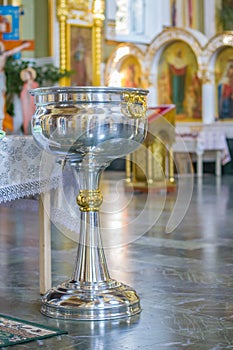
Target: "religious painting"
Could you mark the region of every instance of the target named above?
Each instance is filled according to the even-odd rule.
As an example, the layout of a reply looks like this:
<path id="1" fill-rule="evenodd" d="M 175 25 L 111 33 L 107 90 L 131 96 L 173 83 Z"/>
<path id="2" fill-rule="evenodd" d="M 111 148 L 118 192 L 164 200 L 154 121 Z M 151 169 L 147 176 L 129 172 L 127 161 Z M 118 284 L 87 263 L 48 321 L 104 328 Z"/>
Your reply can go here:
<path id="1" fill-rule="evenodd" d="M 198 69 L 197 60 L 194 53 L 189 45 L 182 41 L 175 41 L 165 48 L 160 58 L 158 66 L 158 104 L 176 104 L 176 121 L 201 121 L 202 116 L 202 112 L 201 108 L 202 104 L 201 97 L 201 82 L 197 75 Z"/>
<path id="2" fill-rule="evenodd" d="M 196 21 L 194 19 L 194 15 L 195 11 L 196 1 L 195 2 L 192 0 L 187 0 L 186 5 L 186 22 L 187 26 L 191 28 L 195 28 L 195 23 Z M 200 17 L 200 14 L 199 15 Z"/>
<path id="3" fill-rule="evenodd" d="M 0 6 L 0 31 L 2 34 L 2 40 L 19 40 L 20 35 L 19 24 L 20 10 L 18 6 L 12 6 L 8 5 L 10 6 Z M 19 53 L 15 53 L 14 58 L 16 59 L 20 59 L 22 55 L 18 52 Z"/>
<path id="4" fill-rule="evenodd" d="M 120 85 L 123 87 L 127 87 L 134 88 L 142 87 L 141 76 L 142 78 L 142 71 L 141 66 L 137 58 L 133 55 L 128 55 L 123 61 L 120 68 L 120 77 L 121 81 Z"/>
<path id="5" fill-rule="evenodd" d="M 171 23 L 173 27 L 177 26 L 177 5 L 176 0 L 170 0 L 170 9 L 171 9 L 170 11 Z"/>
<path id="6" fill-rule="evenodd" d="M 92 27 L 85 27 L 73 25 L 70 28 L 70 41 L 67 42 L 70 43 L 70 47 L 68 51 L 70 54 L 70 65 L 69 69 L 73 71 L 73 73 L 71 76 L 71 85 L 78 86 L 89 86 L 93 85 L 93 74 L 92 41 Z"/>
<path id="7" fill-rule="evenodd" d="M 72 70 L 74 74 L 70 77 L 62 78 L 59 83 L 62 86 L 72 85 L 97 86 L 101 85 L 102 62 L 103 44 L 103 37 L 105 14 L 105 1 L 81 0 L 56 0 L 56 9 L 59 26 L 60 56 L 60 67 L 61 71 Z"/>
<path id="8" fill-rule="evenodd" d="M 2 34 L 2 39 L 5 40 L 18 40 L 19 38 L 19 18 L 20 10 L 18 6 L 12 6 L 8 5 L 10 6 L 0 6 L 0 32 L 4 34 Z"/>
<path id="9" fill-rule="evenodd" d="M 201 16 L 199 12 L 197 16 L 197 12 L 200 6 L 201 5 L 198 5 L 196 0 L 187 0 L 183 2 L 183 3 L 177 0 L 170 0 L 170 17 L 171 25 L 174 27 L 179 27 L 182 21 L 184 27 L 195 28 L 197 29 L 197 24 L 198 18 L 196 18 Z"/>
<path id="10" fill-rule="evenodd" d="M 216 110 L 219 120 L 233 119 L 233 48 L 227 47 L 220 52 L 216 60 L 215 69 L 216 94 L 216 99 L 217 103 Z"/>

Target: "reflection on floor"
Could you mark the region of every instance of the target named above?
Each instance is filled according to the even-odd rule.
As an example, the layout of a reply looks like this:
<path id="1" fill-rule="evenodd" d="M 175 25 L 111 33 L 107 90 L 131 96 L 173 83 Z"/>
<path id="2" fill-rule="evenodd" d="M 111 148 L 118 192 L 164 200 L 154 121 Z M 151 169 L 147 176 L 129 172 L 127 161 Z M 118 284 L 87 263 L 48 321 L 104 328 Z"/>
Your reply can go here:
<path id="1" fill-rule="evenodd" d="M 125 192 L 121 173 L 109 172 L 103 179 L 104 202 L 101 210 L 105 251 L 111 276 L 134 287 L 140 296 L 143 311 L 138 317 L 110 322 L 87 322 L 65 321 L 47 318 L 40 313 L 39 277 L 38 270 L 38 231 L 37 200 L 24 199 L 0 207 L 0 259 L 1 263 L 0 284 L 0 313 L 68 330 L 68 335 L 51 338 L 40 342 L 34 342 L 11 347 L 14 349 L 41 349 L 116 350 L 125 349 L 132 350 L 141 349 L 145 350 L 180 349 L 222 350 L 233 349 L 233 210 L 233 185 L 232 176 L 226 175 L 219 179 L 212 175 L 204 176 L 202 182 L 195 180 L 190 204 L 188 208 L 182 202 L 175 208 L 176 194 L 155 193 L 151 195 L 129 192 Z M 77 243 L 53 227 L 52 237 L 53 281 L 55 285 L 70 277 L 76 253 Z M 174 209 L 182 222 L 170 232 L 166 234 L 166 227 L 170 216 Z"/>

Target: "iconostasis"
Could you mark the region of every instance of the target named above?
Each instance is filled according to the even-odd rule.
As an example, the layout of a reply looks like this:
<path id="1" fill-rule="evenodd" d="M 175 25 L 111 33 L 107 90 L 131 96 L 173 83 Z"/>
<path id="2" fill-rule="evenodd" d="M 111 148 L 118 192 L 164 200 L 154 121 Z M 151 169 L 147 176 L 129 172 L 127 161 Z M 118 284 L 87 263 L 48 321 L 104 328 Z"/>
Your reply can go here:
<path id="1" fill-rule="evenodd" d="M 233 121 L 233 105 L 232 101 L 233 81 L 233 32 L 225 32 L 215 36 L 209 40 L 202 34 L 196 31 L 172 27 L 165 29 L 143 50 L 138 46 L 134 44 L 122 43 L 115 47 L 107 62 L 105 73 L 105 85 L 130 86 L 148 88 L 150 91 L 149 104 L 153 106 L 164 104 L 176 104 L 176 122 L 188 122 L 212 123 L 216 121 Z"/>

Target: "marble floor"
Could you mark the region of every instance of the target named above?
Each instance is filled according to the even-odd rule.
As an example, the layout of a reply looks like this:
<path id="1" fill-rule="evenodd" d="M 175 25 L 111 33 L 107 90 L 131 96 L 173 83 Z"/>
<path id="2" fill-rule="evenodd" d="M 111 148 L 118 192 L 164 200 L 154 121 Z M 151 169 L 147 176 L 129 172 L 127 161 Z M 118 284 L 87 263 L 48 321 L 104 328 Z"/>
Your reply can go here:
<path id="1" fill-rule="evenodd" d="M 109 172 L 104 175 L 102 183 L 105 200 L 101 209 L 105 252 L 111 277 L 134 287 L 140 297 L 142 310 L 141 314 L 135 317 L 110 321 L 83 322 L 79 321 L 66 321 L 45 317 L 40 313 L 41 299 L 39 292 L 38 249 L 38 201 L 34 199 L 23 199 L 7 205 L 0 205 L 0 313 L 47 325 L 65 329 L 69 334 L 10 347 L 13 349 L 86 350 L 178 350 L 183 349 L 194 350 L 220 350 L 233 349 L 233 176 L 225 175 L 220 179 L 212 175 L 205 175 L 201 181 L 197 179 L 178 179 L 179 192 L 167 194 L 163 192 L 148 194 L 125 191 L 123 173 Z M 70 277 L 75 259 L 77 243 L 67 233 L 61 232 L 53 224 L 52 235 L 52 268 L 53 284 L 56 285 Z"/>

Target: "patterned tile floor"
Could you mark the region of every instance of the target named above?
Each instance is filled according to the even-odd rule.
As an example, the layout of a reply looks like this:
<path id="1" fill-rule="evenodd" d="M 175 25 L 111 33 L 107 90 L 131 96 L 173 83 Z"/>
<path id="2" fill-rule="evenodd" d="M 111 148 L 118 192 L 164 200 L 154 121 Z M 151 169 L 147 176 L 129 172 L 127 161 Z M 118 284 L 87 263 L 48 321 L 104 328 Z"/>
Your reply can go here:
<path id="1" fill-rule="evenodd" d="M 40 313 L 41 297 L 39 293 L 38 252 L 38 201 L 27 199 L 16 201 L 10 205 L 0 205 L 0 313 L 68 330 L 68 334 L 52 338 L 11 347 L 12 349 L 87 350 L 161 350 L 165 349 L 178 350 L 182 349 L 197 350 L 220 350 L 233 349 L 233 177 L 225 175 L 220 179 L 212 175 L 205 175 L 201 181 L 195 180 L 189 207 L 184 191 L 176 208 L 176 194 L 155 193 L 150 196 L 143 194 L 125 191 L 121 173 L 108 172 L 102 183 L 105 200 L 101 211 L 105 252 L 111 276 L 135 288 L 141 299 L 142 312 L 139 316 L 128 319 L 99 322 L 64 321 L 45 317 Z M 53 283 L 56 285 L 70 277 L 76 253 L 76 242 L 53 226 L 52 239 Z M 172 232 L 166 234 L 166 229 L 169 218 L 174 211 L 178 227 L 173 222 Z"/>

